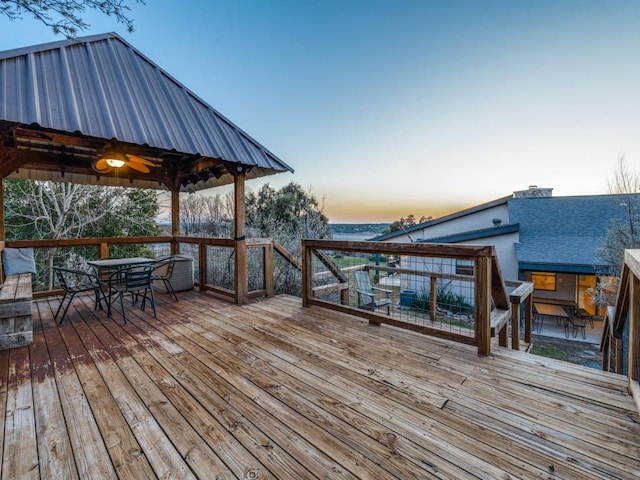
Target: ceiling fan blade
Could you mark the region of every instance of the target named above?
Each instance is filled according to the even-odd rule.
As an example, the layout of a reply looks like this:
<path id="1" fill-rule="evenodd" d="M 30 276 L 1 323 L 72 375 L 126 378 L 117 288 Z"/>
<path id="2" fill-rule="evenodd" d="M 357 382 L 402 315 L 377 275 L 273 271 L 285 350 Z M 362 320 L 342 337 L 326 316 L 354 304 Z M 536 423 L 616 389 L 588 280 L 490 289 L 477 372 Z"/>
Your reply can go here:
<path id="1" fill-rule="evenodd" d="M 92 165 L 95 171 L 102 174 L 110 172 L 113 168 L 107 163 L 106 159 L 100 159 L 96 161 Z"/>
<path id="2" fill-rule="evenodd" d="M 132 169 L 142 173 L 150 173 L 150 169 L 146 166 L 142 164 L 131 161 L 127 162 L 125 165 Z"/>
<path id="3" fill-rule="evenodd" d="M 152 162 L 138 156 L 133 155 L 129 154 L 126 154 L 126 156 L 129 161 L 148 166 L 153 167 L 157 165 Z"/>

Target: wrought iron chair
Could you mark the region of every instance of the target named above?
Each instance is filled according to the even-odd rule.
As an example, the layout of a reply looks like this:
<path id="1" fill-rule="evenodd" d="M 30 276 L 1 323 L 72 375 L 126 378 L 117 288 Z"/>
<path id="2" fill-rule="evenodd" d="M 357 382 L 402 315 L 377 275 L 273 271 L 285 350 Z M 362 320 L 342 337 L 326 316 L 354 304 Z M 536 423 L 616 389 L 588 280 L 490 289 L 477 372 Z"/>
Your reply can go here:
<path id="1" fill-rule="evenodd" d="M 387 290 L 372 286 L 368 271 L 355 271 L 355 276 L 357 288 L 358 304 L 358 308 L 367 309 L 373 311 L 377 308 L 381 308 L 386 307 L 387 313 L 390 316 L 391 296 L 392 290 Z M 384 298 L 376 298 L 376 291 L 384 294 Z"/>
<path id="2" fill-rule="evenodd" d="M 152 265 L 151 280 L 157 282 L 162 281 L 169 295 L 177 301 L 179 301 L 172 284 L 171 281 L 176 260 L 174 256 L 172 256 L 159 260 Z"/>
<path id="3" fill-rule="evenodd" d="M 102 299 L 106 300 L 103 288 L 105 285 L 98 277 L 90 273 L 80 270 L 61 267 L 52 267 L 58 283 L 64 291 L 63 297 L 54 316 L 54 320 L 58 320 L 58 316 L 67 298 L 68 300 L 58 323 L 62 323 L 73 300 L 77 294 L 88 292 L 94 292 L 95 298 L 95 310 L 102 309 Z"/>
<path id="4" fill-rule="evenodd" d="M 125 325 L 127 321 L 126 314 L 126 310 L 124 304 L 124 297 L 130 294 L 132 304 L 136 304 L 141 296 L 141 303 L 140 307 L 144 312 L 147 300 L 151 304 L 154 317 L 156 317 L 155 301 L 151 284 L 151 274 L 153 267 L 150 265 L 137 265 L 120 269 L 112 273 L 109 277 L 109 281 L 108 316 L 111 317 L 111 309 L 113 301 L 119 298 Z"/>

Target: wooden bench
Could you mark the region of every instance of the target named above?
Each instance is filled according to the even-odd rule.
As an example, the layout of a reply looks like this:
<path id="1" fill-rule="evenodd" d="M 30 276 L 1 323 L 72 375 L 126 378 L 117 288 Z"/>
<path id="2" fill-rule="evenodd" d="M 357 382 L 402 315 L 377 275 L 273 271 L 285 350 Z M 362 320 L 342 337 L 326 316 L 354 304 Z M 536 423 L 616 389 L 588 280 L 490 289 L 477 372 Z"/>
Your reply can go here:
<path id="1" fill-rule="evenodd" d="M 16 275 L 10 275 L 6 277 L 5 281 L 0 290 L 0 350 L 8 349 L 31 344 L 33 340 L 32 301 L 32 290 L 31 273 Z"/>

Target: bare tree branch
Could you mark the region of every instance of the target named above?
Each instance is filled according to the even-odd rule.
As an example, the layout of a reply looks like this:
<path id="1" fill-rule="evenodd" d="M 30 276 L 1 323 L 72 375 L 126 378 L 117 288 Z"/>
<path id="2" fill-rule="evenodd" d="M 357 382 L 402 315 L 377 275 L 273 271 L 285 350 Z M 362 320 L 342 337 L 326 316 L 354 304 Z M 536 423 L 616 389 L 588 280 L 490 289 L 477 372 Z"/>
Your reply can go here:
<path id="1" fill-rule="evenodd" d="M 75 38 L 80 31 L 86 30 L 91 26 L 81 18 L 87 9 L 99 11 L 107 16 L 114 17 L 117 23 L 123 24 L 129 32 L 134 32 L 133 21 L 126 13 L 131 10 L 127 4 L 127 0 L 0 0 L 0 14 L 4 15 L 11 20 L 21 20 L 26 13 L 51 29 L 57 34 L 62 34 L 69 38 Z M 138 3 L 145 4 L 144 0 L 134 0 Z"/>

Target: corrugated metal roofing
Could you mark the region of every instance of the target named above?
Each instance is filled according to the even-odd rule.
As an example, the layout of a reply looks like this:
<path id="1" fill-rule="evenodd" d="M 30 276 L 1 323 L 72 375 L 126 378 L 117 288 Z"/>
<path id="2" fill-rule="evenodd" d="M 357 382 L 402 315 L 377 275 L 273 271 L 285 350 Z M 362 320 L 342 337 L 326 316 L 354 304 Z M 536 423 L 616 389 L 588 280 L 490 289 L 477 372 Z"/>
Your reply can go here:
<path id="1" fill-rule="evenodd" d="M 294 170 L 130 45 L 116 33 L 98 35 L 0 52 L 0 120 L 29 125 L 35 123 L 41 127 L 118 141 L 218 159 L 256 167 L 253 177 Z"/>

